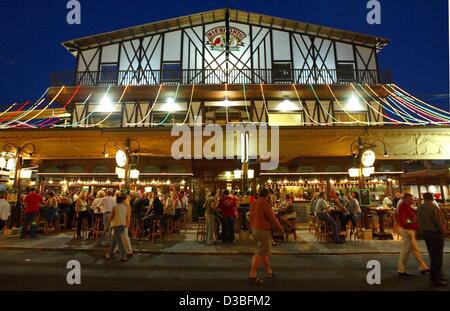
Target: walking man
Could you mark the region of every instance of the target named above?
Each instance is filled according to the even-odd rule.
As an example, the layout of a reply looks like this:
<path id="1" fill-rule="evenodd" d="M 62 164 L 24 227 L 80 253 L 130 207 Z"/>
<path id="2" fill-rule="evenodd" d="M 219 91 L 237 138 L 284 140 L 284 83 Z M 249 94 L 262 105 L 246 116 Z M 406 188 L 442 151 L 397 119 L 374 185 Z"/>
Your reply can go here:
<path id="1" fill-rule="evenodd" d="M 398 275 L 408 277 L 413 275 L 405 271 L 406 267 L 407 261 L 411 252 L 413 253 L 419 263 L 419 268 L 422 275 L 430 271 L 422 256 L 416 240 L 416 232 L 419 228 L 416 218 L 416 213 L 412 207 L 413 203 L 413 196 L 410 194 L 405 194 L 397 211 L 397 222 L 400 227 L 400 235 L 402 238 L 402 246 L 398 266 Z"/>
<path id="2" fill-rule="evenodd" d="M 431 283 L 434 285 L 447 287 L 448 283 L 444 276 L 442 271 L 443 253 L 445 238 L 445 227 L 446 225 L 442 214 L 438 205 L 434 201 L 433 193 L 426 193 L 423 195 L 424 203 L 419 206 L 417 213 L 417 220 L 423 234 L 429 254 L 431 263 L 430 273 Z"/>
<path id="3" fill-rule="evenodd" d="M 111 233 L 110 223 L 111 221 L 111 213 L 116 202 L 113 191 L 109 190 L 106 197 L 102 198 L 100 202 L 101 210 L 103 214 L 103 227 L 104 229 L 100 237 L 97 242 L 97 245 L 101 245 L 104 240 L 110 241 Z"/>
<path id="4" fill-rule="evenodd" d="M 42 196 L 36 192 L 35 188 L 31 188 L 30 193 L 25 196 L 24 200 L 25 206 L 24 217 L 24 221 L 21 233 L 21 238 L 24 238 L 28 224 L 30 227 L 30 234 L 33 239 L 36 235 L 36 219 L 39 213 L 40 205 L 43 201 Z"/>
<path id="5" fill-rule="evenodd" d="M 270 264 L 269 257 L 271 253 L 272 241 L 272 228 L 274 227 L 279 231 L 284 234 L 284 231 L 273 210 L 269 201 L 269 189 L 262 188 L 259 193 L 259 196 L 252 205 L 250 209 L 250 224 L 252 231 L 252 236 L 256 243 L 256 252 L 252 259 L 251 270 L 249 276 L 249 281 L 256 284 L 264 283 L 263 281 L 257 277 L 257 271 L 262 262 L 267 278 L 272 278 L 273 274 Z"/>

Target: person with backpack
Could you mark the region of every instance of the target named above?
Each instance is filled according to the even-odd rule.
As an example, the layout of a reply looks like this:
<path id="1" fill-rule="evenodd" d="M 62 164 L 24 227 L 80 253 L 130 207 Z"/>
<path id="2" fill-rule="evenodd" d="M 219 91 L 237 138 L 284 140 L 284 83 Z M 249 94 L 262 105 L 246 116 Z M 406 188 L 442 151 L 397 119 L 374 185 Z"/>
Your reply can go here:
<path id="1" fill-rule="evenodd" d="M 208 196 L 204 206 L 205 208 L 205 216 L 206 238 L 206 244 L 208 245 L 212 245 L 216 243 L 215 234 L 215 216 L 217 208 L 217 201 L 215 197 L 215 192 L 211 192 L 209 196 Z"/>
<path id="2" fill-rule="evenodd" d="M 224 190 L 223 194 L 224 194 L 219 203 L 219 208 L 221 212 L 222 216 L 222 242 L 226 243 L 230 243 L 234 242 L 234 220 L 237 215 L 237 202 L 233 196 L 231 196 L 228 190 Z"/>

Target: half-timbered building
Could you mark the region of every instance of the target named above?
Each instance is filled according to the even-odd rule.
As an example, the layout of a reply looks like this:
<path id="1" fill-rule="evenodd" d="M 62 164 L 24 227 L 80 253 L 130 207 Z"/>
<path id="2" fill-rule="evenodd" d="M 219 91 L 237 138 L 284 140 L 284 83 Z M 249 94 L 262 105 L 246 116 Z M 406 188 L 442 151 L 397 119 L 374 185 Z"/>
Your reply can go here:
<path id="1" fill-rule="evenodd" d="M 280 168 L 274 172 L 262 172 L 255 166 L 254 185 L 268 183 L 325 189 L 333 186 L 352 187 L 346 171 L 354 164 L 352 145 L 360 137 L 365 141 L 383 141 L 373 146 L 378 158 L 374 173 L 377 180 L 367 180 L 386 188 L 400 185 L 395 182 L 412 161 L 427 169 L 437 161 L 450 159 L 449 114 L 428 106 L 396 85 L 380 80 L 380 66 L 378 56 L 389 43 L 386 38 L 226 8 L 146 24 L 68 41 L 62 44 L 74 57 L 74 66 L 69 72 L 51 73 L 51 84 L 44 98 L 36 103 L 27 113 L 4 111 L 0 141 L 5 144 L 14 141 L 18 144 L 32 142 L 36 146 L 32 158 L 41 180 L 72 180 L 75 185 L 81 179 L 115 179 L 114 161 L 104 158 L 110 139 L 123 144 L 128 138 L 139 142 L 141 182 L 156 184 L 155 178 L 169 185 L 174 180 L 189 182 L 192 189 L 202 185 L 208 189 L 235 186 L 228 173 L 241 166 L 239 161 L 199 159 L 176 161 L 171 158 L 171 145 L 175 139 L 169 132 L 174 124 L 196 125 L 241 123 L 280 126 Z M 444 183 L 441 195 L 447 195 L 449 187 Z"/>

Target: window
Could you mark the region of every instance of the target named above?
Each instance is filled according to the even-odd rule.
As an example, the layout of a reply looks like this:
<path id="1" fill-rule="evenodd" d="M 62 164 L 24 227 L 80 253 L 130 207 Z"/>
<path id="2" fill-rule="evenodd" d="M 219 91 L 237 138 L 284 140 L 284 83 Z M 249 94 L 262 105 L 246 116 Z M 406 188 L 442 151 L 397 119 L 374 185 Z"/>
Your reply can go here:
<path id="1" fill-rule="evenodd" d="M 178 62 L 167 62 L 162 64 L 161 82 L 180 82 L 181 80 L 181 64 Z"/>
<path id="2" fill-rule="evenodd" d="M 303 120 L 302 122 L 303 117 L 302 114 L 298 113 L 269 113 L 269 126 L 296 126 L 303 125 Z"/>
<path id="3" fill-rule="evenodd" d="M 290 62 L 275 62 L 274 61 L 272 70 L 273 74 L 273 81 L 276 82 L 291 82 L 293 81 L 292 74 L 292 67 Z"/>
<path id="4" fill-rule="evenodd" d="M 89 120 L 90 124 L 99 124 L 96 126 L 104 128 L 110 128 L 121 127 L 122 115 L 119 113 L 112 113 L 109 117 L 105 119 L 105 113 L 101 113 L 95 112 L 90 116 Z"/>
<path id="5" fill-rule="evenodd" d="M 367 122 L 367 114 L 363 112 L 359 113 L 350 113 L 350 115 L 344 112 L 335 112 L 335 117 L 338 121 L 343 122 L 356 122 L 356 119 L 357 120 L 363 122 Z M 354 125 L 358 125 L 359 124 L 355 123 Z"/>
<path id="6" fill-rule="evenodd" d="M 152 113 L 152 126 L 160 126 L 171 125 L 183 122 L 187 114 L 183 112 L 179 113 L 170 113 L 164 112 L 158 113 L 160 112 L 156 113 Z"/>
<path id="7" fill-rule="evenodd" d="M 353 63 L 348 63 L 338 62 L 336 67 L 337 69 L 337 78 L 338 82 L 356 82 L 356 75 L 355 64 Z"/>
<path id="8" fill-rule="evenodd" d="M 102 64 L 100 65 L 100 69 L 99 84 L 102 85 L 117 84 L 118 80 L 118 65 L 116 64 Z"/>

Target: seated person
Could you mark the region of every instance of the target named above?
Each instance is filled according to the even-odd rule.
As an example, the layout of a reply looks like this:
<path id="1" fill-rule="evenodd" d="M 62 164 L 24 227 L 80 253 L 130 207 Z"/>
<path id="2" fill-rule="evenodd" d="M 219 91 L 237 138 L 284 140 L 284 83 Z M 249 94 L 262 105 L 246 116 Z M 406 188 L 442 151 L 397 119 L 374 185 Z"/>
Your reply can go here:
<path id="1" fill-rule="evenodd" d="M 346 209 L 348 210 L 348 214 L 346 218 L 346 221 L 345 226 L 350 220 L 352 224 L 351 233 L 351 235 L 356 227 L 357 223 L 358 220 L 362 219 L 362 211 L 358 199 L 359 201 L 359 196 L 358 192 L 353 192 L 352 194 L 348 193 L 347 195 L 348 201 L 346 205 Z"/>
<path id="2" fill-rule="evenodd" d="M 286 232 L 292 232 L 292 230 L 295 230 L 295 226 L 289 221 L 296 220 L 297 216 L 297 215 L 294 209 L 293 203 L 289 194 L 285 194 L 285 199 L 281 205 L 281 206 L 278 213 L 282 224 Z"/>
<path id="3" fill-rule="evenodd" d="M 339 244 L 342 243 L 338 235 L 338 227 L 336 222 L 329 214 L 329 209 L 330 209 L 326 201 L 326 197 L 324 192 L 321 192 L 318 199 L 316 203 L 316 207 L 315 214 L 317 216 L 318 220 L 326 222 L 329 226 L 330 226 L 332 235 L 335 242 Z"/>
<path id="4" fill-rule="evenodd" d="M 153 221 L 156 220 L 160 220 L 161 222 L 161 226 L 165 225 L 164 212 L 164 207 L 158 196 L 155 196 L 151 207 L 149 207 L 147 215 L 142 219 L 144 226 L 144 231 L 151 231 L 151 230 L 153 226 Z"/>
<path id="5" fill-rule="evenodd" d="M 45 207 L 41 211 L 45 220 L 49 223 L 53 223 L 52 222 L 58 214 L 57 215 L 58 209 L 58 201 L 53 191 L 51 191 L 50 193 L 49 191 L 49 196 L 45 202 L 44 201 Z"/>
<path id="6" fill-rule="evenodd" d="M 289 194 L 286 194 L 286 198 L 284 202 L 282 203 L 280 208 L 279 211 L 280 218 L 286 220 L 295 220 L 297 217 L 297 215 L 295 211 L 294 212 L 294 207 L 293 203 Z"/>

